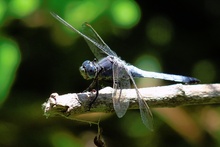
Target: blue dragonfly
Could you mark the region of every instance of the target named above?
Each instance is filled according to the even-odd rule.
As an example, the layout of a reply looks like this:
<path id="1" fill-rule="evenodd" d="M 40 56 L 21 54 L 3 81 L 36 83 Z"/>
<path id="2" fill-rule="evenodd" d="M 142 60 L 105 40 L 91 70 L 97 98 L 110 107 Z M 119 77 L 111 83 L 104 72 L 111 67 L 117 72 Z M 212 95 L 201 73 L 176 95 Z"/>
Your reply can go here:
<path id="1" fill-rule="evenodd" d="M 123 93 L 123 89 L 129 89 L 132 83 L 136 92 L 138 100 L 141 117 L 143 122 L 145 126 L 151 130 L 153 130 L 153 117 L 149 107 L 147 103 L 143 99 L 141 93 L 140 93 L 134 80 L 134 78 L 153 78 L 179 82 L 187 84 L 192 84 L 200 82 L 198 79 L 191 77 L 184 76 L 171 74 L 160 73 L 142 70 L 134 66 L 127 63 L 119 58 L 115 52 L 111 50 L 109 46 L 105 43 L 95 30 L 92 27 L 92 26 L 85 22 L 82 26 L 82 32 L 79 31 L 64 20 L 55 13 L 51 12 L 51 15 L 70 29 L 75 32 L 82 36 L 85 40 L 90 48 L 92 52 L 98 60 L 91 61 L 87 60 L 83 62 L 82 66 L 80 68 L 80 72 L 84 79 L 89 80 L 93 79 L 92 84 L 88 87 L 92 87 L 96 84 L 101 80 L 106 81 L 111 81 L 113 84 L 113 89 L 112 93 L 113 105 L 115 111 L 118 117 L 120 118 L 124 116 L 129 106 L 129 102 L 126 98 Z M 98 94 L 95 99 L 96 99 Z"/>

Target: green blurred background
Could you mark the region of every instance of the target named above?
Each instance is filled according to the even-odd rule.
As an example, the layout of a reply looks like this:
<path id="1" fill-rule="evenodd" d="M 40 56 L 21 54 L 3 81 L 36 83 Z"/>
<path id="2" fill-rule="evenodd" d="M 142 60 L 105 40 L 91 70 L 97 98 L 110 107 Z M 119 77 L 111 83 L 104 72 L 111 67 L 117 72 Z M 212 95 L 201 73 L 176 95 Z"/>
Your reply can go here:
<path id="1" fill-rule="evenodd" d="M 216 0 L 192 1 L 183 1 L 179 2 L 158 0 L 154 1 L 102 0 L 88 0 L 80 1 L 68 0 L 64 1 L 58 0 L 0 0 L 0 128 L 0 146 L 34 146 L 69 147 L 93 147 L 93 139 L 97 132 L 97 126 L 64 119 L 60 117 L 45 119 L 41 106 L 54 91 L 61 94 L 82 92 L 92 81 L 85 81 L 81 76 L 78 69 L 82 62 L 87 59 L 93 60 L 94 57 L 83 38 L 68 29 L 50 15 L 50 11 L 55 12 L 79 30 L 82 23 L 89 22 L 109 46 L 123 59 L 130 63 L 147 70 L 193 76 L 199 79 L 204 83 L 215 83 L 220 80 L 218 75 L 220 67 L 219 62 L 220 34 L 220 1 Z M 216 105 L 204 105 L 173 108 L 152 108 L 155 124 L 155 132 L 150 132 L 142 123 L 138 110 L 128 111 L 124 117 L 120 119 L 114 114 L 103 117 L 101 124 L 103 131 L 103 136 L 108 146 L 121 146 L 140 147 L 149 146 L 153 147 L 172 146 L 220 146 L 220 108 Z M 138 87 L 159 86 L 173 84 L 165 81 L 148 79 L 138 79 Z M 93 117 L 99 118 L 100 113 Z"/>

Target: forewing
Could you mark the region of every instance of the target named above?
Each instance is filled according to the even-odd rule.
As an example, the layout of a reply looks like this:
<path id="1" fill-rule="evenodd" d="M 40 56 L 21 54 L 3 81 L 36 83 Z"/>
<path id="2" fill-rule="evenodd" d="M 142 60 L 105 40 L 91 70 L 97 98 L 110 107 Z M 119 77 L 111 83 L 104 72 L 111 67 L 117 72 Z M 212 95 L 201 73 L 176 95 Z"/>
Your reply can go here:
<path id="1" fill-rule="evenodd" d="M 92 40 L 88 40 L 86 37 L 85 39 L 91 50 L 97 59 L 99 59 L 99 60 L 109 55 L 116 56 L 117 56 L 117 54 L 109 48 L 107 44 L 103 41 L 96 31 L 94 30 L 90 24 L 86 23 L 85 22 L 82 26 L 83 30 L 82 30 L 85 35 L 91 39 Z"/>
<path id="2" fill-rule="evenodd" d="M 68 23 L 56 14 L 52 12 L 51 11 L 51 15 L 63 24 L 73 31 L 77 33 L 83 37 L 85 39 L 91 50 L 97 59 L 99 59 L 99 60 L 109 55 L 116 56 L 118 55 L 108 47 L 101 38 L 91 26 L 87 23 L 85 23 L 82 25 L 83 29 L 83 33 L 82 33 Z"/>
<path id="3" fill-rule="evenodd" d="M 123 89 L 127 89 L 130 88 L 130 83 L 129 76 L 126 71 L 125 66 L 122 66 L 124 65 L 117 62 L 116 61 L 113 65 L 113 90 L 114 90 L 112 95 L 113 101 L 113 103 L 114 109 L 118 117 L 120 118 L 124 116 L 129 106 L 129 100 L 126 99 L 126 93 L 123 92 Z"/>

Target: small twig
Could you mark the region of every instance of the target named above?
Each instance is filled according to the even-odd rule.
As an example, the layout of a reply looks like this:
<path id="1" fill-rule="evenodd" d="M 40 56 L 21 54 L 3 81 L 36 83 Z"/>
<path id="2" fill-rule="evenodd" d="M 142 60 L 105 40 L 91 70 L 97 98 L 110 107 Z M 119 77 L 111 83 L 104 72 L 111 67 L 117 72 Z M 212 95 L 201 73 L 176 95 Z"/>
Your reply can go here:
<path id="1" fill-rule="evenodd" d="M 172 107 L 190 105 L 216 104 L 220 104 L 220 84 L 211 84 L 189 85 L 176 84 L 174 85 L 157 87 L 143 88 L 139 89 L 143 97 L 151 108 L 154 107 Z M 72 119 L 76 120 L 77 116 L 82 114 L 94 112 L 104 112 L 108 113 L 113 112 L 112 95 L 112 88 L 108 87 L 100 90 L 99 95 L 97 99 L 94 103 L 89 111 L 87 111 L 90 103 L 96 95 L 96 92 L 73 93 L 71 94 L 58 95 L 57 93 L 52 93 L 48 100 L 42 105 L 46 116 L 50 116 L 59 115 Z M 126 97 L 130 102 L 129 109 L 138 109 L 138 103 L 136 93 L 133 89 L 123 89 L 126 93 Z"/>

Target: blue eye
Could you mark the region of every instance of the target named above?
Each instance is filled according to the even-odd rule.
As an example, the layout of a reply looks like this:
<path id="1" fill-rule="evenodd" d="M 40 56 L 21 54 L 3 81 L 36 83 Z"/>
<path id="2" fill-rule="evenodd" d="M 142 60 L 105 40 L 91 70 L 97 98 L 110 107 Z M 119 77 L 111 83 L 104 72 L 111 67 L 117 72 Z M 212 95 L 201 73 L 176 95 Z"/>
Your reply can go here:
<path id="1" fill-rule="evenodd" d="M 82 67 L 83 67 L 85 76 L 89 79 L 91 79 L 95 77 L 96 73 L 96 66 L 93 64 L 95 63 L 88 60 L 87 60 L 83 62 Z"/>
<path id="2" fill-rule="evenodd" d="M 90 62 L 92 61 L 87 60 L 83 62 L 82 65 L 85 69 L 86 67 L 87 66 L 92 63 Z"/>

